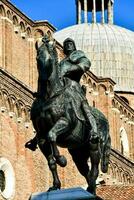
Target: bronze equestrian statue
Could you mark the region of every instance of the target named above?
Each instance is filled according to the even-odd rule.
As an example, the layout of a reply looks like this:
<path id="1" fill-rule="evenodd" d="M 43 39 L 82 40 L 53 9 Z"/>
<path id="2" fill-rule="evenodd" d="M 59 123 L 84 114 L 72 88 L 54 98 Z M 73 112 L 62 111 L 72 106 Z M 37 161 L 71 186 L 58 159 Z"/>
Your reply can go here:
<path id="1" fill-rule="evenodd" d="M 36 136 L 25 144 L 25 147 L 34 151 L 37 147 L 37 144 L 46 158 L 53 177 L 53 186 L 48 190 L 53 190 L 60 189 L 61 185 L 57 171 L 57 164 L 63 167 L 65 167 L 67 163 L 66 158 L 59 153 L 57 145 L 64 148 L 67 148 L 80 173 L 84 176 L 87 182 L 88 186 L 87 190 L 93 194 L 96 194 L 96 181 L 99 171 L 98 167 L 101 160 L 101 169 L 103 173 L 107 173 L 111 146 L 111 141 L 109 133 L 109 125 L 107 120 L 103 114 L 97 109 L 88 105 L 85 95 L 85 91 L 84 87 L 81 87 L 79 83 L 81 77 L 90 67 L 90 62 L 82 51 L 76 49 L 74 41 L 69 38 L 64 41 L 63 49 L 66 56 L 59 64 L 55 44 L 50 41 L 46 34 L 45 35 L 40 46 L 37 46 L 37 65 L 39 73 L 38 86 L 38 91 L 34 95 L 36 98 L 33 103 L 31 109 L 31 119 L 36 132 Z M 90 170 L 87 162 L 90 157 L 91 168 Z"/>

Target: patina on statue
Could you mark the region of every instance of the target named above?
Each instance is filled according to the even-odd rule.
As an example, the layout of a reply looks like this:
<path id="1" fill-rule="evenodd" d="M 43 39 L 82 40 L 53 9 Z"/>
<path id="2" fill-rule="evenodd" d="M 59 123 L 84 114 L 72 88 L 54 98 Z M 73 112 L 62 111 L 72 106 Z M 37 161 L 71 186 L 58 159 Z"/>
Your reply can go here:
<path id="1" fill-rule="evenodd" d="M 96 181 L 99 172 L 98 167 L 101 160 L 101 168 L 102 172 L 107 173 L 108 167 L 111 143 L 109 132 L 109 125 L 107 120 L 103 114 L 98 110 L 89 106 L 85 96 L 85 90 L 79 83 L 81 77 L 90 67 L 90 62 L 82 51 L 77 50 L 74 41 L 69 38 L 64 41 L 63 48 L 66 56 L 59 64 L 55 44 L 56 43 L 52 43 L 46 35 L 45 35 L 40 46 L 37 46 L 37 64 L 39 73 L 38 90 L 36 94 L 35 93 L 36 98 L 33 103 L 31 109 L 31 119 L 36 132 L 35 138 L 27 142 L 25 146 L 32 150 L 36 149 L 37 144 L 46 158 L 53 177 L 53 186 L 48 190 L 60 189 L 61 185 L 57 171 L 57 164 L 63 167 L 65 167 L 67 163 L 66 158 L 60 154 L 57 145 L 62 147 L 67 148 L 80 173 L 84 176 L 88 184 L 87 190 L 96 195 Z M 91 169 L 89 169 L 88 162 L 89 157 L 91 161 Z M 40 72 L 45 74 L 40 74 Z"/>

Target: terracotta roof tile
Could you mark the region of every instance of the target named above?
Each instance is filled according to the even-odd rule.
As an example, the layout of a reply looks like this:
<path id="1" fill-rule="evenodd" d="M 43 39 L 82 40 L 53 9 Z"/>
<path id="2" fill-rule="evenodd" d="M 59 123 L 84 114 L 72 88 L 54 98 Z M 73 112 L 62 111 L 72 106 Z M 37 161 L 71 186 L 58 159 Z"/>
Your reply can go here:
<path id="1" fill-rule="evenodd" d="M 132 186 L 133 185 L 129 186 L 117 185 L 112 186 L 114 185 L 110 186 L 101 186 L 97 188 L 97 195 L 101 197 L 104 200 L 134 200 L 134 185 Z"/>

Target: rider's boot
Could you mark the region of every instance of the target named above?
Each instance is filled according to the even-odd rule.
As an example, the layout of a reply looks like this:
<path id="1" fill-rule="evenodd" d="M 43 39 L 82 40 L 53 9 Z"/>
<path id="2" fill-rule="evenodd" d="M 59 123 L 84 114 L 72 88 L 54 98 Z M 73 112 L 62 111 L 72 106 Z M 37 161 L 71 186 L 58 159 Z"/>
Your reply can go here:
<path id="1" fill-rule="evenodd" d="M 87 123 L 89 123 L 91 127 L 90 136 L 90 141 L 93 143 L 98 143 L 99 141 L 99 136 L 97 132 L 97 127 L 95 119 L 90 110 L 90 108 L 87 101 L 83 101 L 82 104 L 82 108 L 84 112 L 84 115 L 87 121 Z"/>
<path id="2" fill-rule="evenodd" d="M 31 149 L 29 150 L 34 151 L 37 149 L 37 140 L 36 135 L 35 137 L 27 142 L 26 141 L 25 148 Z"/>

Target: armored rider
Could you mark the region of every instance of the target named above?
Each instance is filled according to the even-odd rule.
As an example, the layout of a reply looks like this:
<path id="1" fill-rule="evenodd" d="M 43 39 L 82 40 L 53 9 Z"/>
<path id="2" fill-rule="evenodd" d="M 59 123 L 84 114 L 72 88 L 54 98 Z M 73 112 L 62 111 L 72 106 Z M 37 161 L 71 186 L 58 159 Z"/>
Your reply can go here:
<path id="1" fill-rule="evenodd" d="M 80 86 L 79 82 L 83 74 L 90 69 L 91 63 L 84 53 L 84 52 L 80 50 L 76 50 L 76 46 L 74 40 L 70 39 L 72 38 L 67 38 L 63 43 L 63 48 L 64 54 L 67 56 L 60 62 L 59 66 L 60 76 L 62 78 L 66 77 L 72 80 L 72 84 L 70 88 L 70 94 L 72 98 L 74 98 L 75 105 L 76 109 L 75 111 L 78 117 L 81 117 L 80 114 L 81 109 L 82 111 L 87 123 L 89 123 L 91 128 L 90 135 L 90 141 L 94 143 L 98 142 L 98 139 L 99 137 L 97 133 L 97 127 L 95 119 L 91 112 L 85 95 L 85 91 L 83 91 L 83 87 Z M 80 104 L 77 103 L 77 96 L 79 96 L 78 99 L 81 99 L 81 106 L 79 108 Z M 74 95 L 73 89 L 76 93 L 77 90 L 77 95 L 74 97 L 73 93 Z M 72 96 L 71 93 L 71 89 L 72 91 Z"/>
<path id="2" fill-rule="evenodd" d="M 81 77 L 84 73 L 90 69 L 91 63 L 87 57 L 85 56 L 84 52 L 80 50 L 76 50 L 75 42 L 70 38 L 68 38 L 64 41 L 63 46 L 63 51 L 66 56 L 59 64 L 59 76 L 63 83 L 66 84 L 66 77 L 67 78 L 73 81 L 72 82 L 70 89 L 70 94 L 72 98 L 74 98 L 74 102 L 76 102 L 76 106 L 73 107 L 76 107 L 75 113 L 76 112 L 78 118 L 81 118 L 80 114 L 82 110 L 82 112 L 86 122 L 87 124 L 88 122 L 91 128 L 90 133 L 90 141 L 97 144 L 99 137 L 97 133 L 97 127 L 95 119 L 90 110 L 90 108 L 87 101 L 85 96 L 85 92 L 79 83 Z M 37 143 L 36 138 L 35 136 L 34 138 L 26 143 L 25 147 L 30 149 L 34 151 L 37 147 Z M 78 99 L 78 101 L 81 100 L 81 105 L 77 103 L 77 97 L 74 97 L 73 96 L 73 89 L 76 93 L 77 90 Z M 43 42 L 49 42 L 48 38 L 45 37 Z M 65 79 L 63 82 L 64 77 Z"/>

